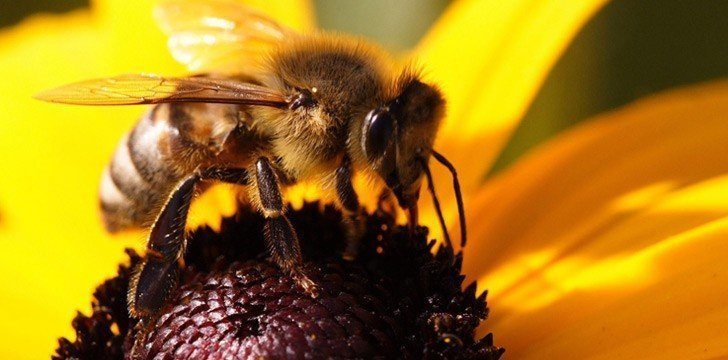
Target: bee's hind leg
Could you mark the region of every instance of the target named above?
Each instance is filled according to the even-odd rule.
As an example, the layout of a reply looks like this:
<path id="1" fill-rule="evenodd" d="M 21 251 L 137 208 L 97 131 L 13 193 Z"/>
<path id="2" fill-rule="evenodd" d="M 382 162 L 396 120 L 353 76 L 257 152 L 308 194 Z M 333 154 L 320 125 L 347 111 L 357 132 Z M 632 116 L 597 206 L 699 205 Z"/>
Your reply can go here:
<path id="1" fill-rule="evenodd" d="M 342 207 L 344 217 L 343 222 L 346 229 L 346 236 L 347 244 L 343 254 L 343 258 L 350 261 L 355 259 L 358 252 L 359 242 L 365 231 L 364 224 L 364 218 L 361 209 L 359 200 L 352 183 L 353 171 L 349 157 L 345 156 L 341 164 L 336 171 L 336 191 L 338 199 Z"/>
<path id="2" fill-rule="evenodd" d="M 146 259 L 139 266 L 129 285 L 128 301 L 130 313 L 134 316 L 145 318 L 156 314 L 164 305 L 176 288 L 180 271 L 178 261 L 184 252 L 186 241 L 184 233 L 187 215 L 199 176 L 191 175 L 180 182 L 168 199 L 153 225 L 148 239 Z"/>
<path id="3" fill-rule="evenodd" d="M 314 297 L 318 297 L 319 289 L 304 272 L 299 240 L 294 229 L 284 213 L 283 201 L 276 174 L 268 158 L 260 156 L 255 163 L 255 184 L 257 189 L 260 209 L 266 219 L 265 232 L 265 238 L 272 258 L 282 269 L 292 275 L 301 287 Z"/>
<path id="4" fill-rule="evenodd" d="M 185 228 L 188 210 L 198 182 L 202 180 L 215 180 L 230 183 L 245 185 L 249 183 L 248 175 L 246 169 L 228 168 L 208 168 L 199 173 L 191 175 L 181 181 L 175 188 L 162 209 L 152 227 L 147 244 L 147 257 L 139 267 L 129 286 L 128 302 L 130 312 L 137 317 L 146 317 L 156 314 L 164 305 L 176 288 L 179 275 L 179 262 L 186 248 Z"/>

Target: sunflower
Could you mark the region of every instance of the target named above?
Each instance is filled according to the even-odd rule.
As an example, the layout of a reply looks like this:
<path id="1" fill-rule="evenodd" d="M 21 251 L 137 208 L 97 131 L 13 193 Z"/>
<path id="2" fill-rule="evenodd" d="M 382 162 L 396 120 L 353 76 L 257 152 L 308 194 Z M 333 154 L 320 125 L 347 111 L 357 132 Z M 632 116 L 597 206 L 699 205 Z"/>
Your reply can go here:
<path id="1" fill-rule="evenodd" d="M 728 83 L 721 81 L 658 94 L 586 122 L 538 148 L 498 175 L 482 180 L 532 100 L 548 72 L 578 30 L 606 1 L 523 0 L 519 1 L 465 0 L 454 2 L 410 55 L 427 68 L 428 79 L 440 85 L 448 100 L 448 115 L 435 146 L 457 166 L 463 186 L 470 233 L 463 272 L 490 291 L 491 316 L 481 331 L 494 333 L 511 358 L 716 358 L 728 356 L 727 326 L 728 270 L 722 255 L 728 254 L 728 183 L 727 138 Z M 115 274 L 117 264 L 126 260 L 124 247 L 141 247 L 143 235 L 133 233 L 110 239 L 96 218 L 98 178 L 121 134 L 132 126 L 140 109 L 60 108 L 30 99 L 37 91 L 76 80 L 132 72 L 185 73 L 167 52 L 164 39 L 151 20 L 152 1 L 97 0 L 91 8 L 59 16 L 37 16 L 0 33 L 0 68 L 6 69 L 0 87 L 3 114 L 0 150 L 4 173 L 0 178 L 0 273 L 2 277 L 0 358 L 40 358 L 50 355 L 59 336 L 74 337 L 69 322 L 74 309 L 86 309 L 94 285 Z M 292 0 L 275 2 L 248 1 L 295 29 L 313 28 L 311 4 Z M 220 228 L 220 214 L 229 215 L 236 209 L 233 199 L 226 190 L 207 193 L 194 205 L 193 218 Z M 445 195 L 450 175 L 434 170 L 438 192 Z M 446 219 L 455 223 L 457 213 L 452 201 L 444 201 Z M 423 222 L 437 230 L 437 220 L 432 212 L 423 214 Z M 299 198 L 316 196 L 310 189 L 298 189 Z"/>

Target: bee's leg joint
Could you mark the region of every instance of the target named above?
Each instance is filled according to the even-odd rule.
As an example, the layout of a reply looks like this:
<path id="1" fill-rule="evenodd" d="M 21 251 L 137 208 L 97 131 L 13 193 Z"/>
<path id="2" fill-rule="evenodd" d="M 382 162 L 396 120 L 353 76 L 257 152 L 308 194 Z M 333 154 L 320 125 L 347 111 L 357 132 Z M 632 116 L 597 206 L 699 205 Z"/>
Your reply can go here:
<path id="1" fill-rule="evenodd" d="M 343 223 L 346 228 L 347 244 L 343 257 L 347 260 L 353 260 L 358 253 L 359 241 L 365 231 L 364 226 L 364 219 L 362 213 L 358 196 L 353 186 L 352 181 L 353 174 L 351 162 L 348 156 L 345 156 L 340 165 L 336 171 L 336 194 L 344 212 Z"/>
<path id="2" fill-rule="evenodd" d="M 273 260 L 285 271 L 292 275 L 301 286 L 314 297 L 318 295 L 318 288 L 303 271 L 303 264 L 299 241 L 295 231 L 284 212 L 283 201 L 275 171 L 267 157 L 260 157 L 255 164 L 255 179 L 260 200 L 261 211 L 267 219 L 265 227 L 265 238 Z"/>

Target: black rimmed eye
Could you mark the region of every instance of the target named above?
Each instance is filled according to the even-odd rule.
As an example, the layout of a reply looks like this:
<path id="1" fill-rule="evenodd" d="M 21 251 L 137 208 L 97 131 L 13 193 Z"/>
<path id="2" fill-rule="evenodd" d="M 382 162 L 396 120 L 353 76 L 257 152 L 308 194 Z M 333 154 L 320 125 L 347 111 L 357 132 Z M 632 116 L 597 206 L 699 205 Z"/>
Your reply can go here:
<path id="1" fill-rule="evenodd" d="M 391 139 L 394 128 L 394 120 L 391 114 L 388 110 L 376 109 L 368 113 L 363 124 L 363 134 L 362 143 L 365 155 L 371 159 L 381 156 L 386 149 Z"/>

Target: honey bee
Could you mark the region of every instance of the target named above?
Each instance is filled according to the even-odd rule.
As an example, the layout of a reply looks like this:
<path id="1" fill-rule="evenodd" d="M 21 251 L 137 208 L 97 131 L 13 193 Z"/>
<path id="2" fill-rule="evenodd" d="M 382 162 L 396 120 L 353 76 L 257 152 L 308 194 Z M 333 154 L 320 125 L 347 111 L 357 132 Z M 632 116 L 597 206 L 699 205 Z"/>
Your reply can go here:
<path id="1" fill-rule="evenodd" d="M 362 234 L 362 210 L 351 180 L 355 172 L 381 179 L 408 215 L 409 226 L 417 225 L 417 206 L 422 180 L 426 176 L 442 226 L 444 222 L 428 165 L 431 156 L 451 170 L 458 202 L 463 243 L 465 234 L 461 197 L 454 166 L 431 148 L 444 114 L 445 100 L 437 86 L 423 82 L 419 73 L 406 66 L 399 70 L 384 50 L 359 38 L 323 32 L 299 33 L 233 0 L 203 1 L 171 0 L 158 6 L 154 16 L 169 37 L 168 44 L 175 58 L 201 75 L 186 77 L 163 77 L 151 75 L 126 75 L 71 84 L 39 94 L 40 99 L 59 103 L 94 105 L 155 104 L 122 140 L 101 179 L 100 200 L 103 221 L 110 232 L 132 227 L 150 227 L 146 257 L 130 286 L 128 299 L 130 314 L 142 318 L 158 313 L 175 289 L 180 271 L 179 261 L 186 248 L 185 225 L 190 204 L 202 181 L 219 181 L 245 186 L 252 205 L 266 218 L 265 236 L 272 260 L 293 276 L 304 290 L 316 297 L 318 290 L 303 269 L 298 238 L 285 213 L 281 188 L 303 181 L 317 182 L 334 190 L 348 229 L 345 257 L 355 257 L 358 239 Z M 446 245 L 451 242 L 445 230 Z"/>

